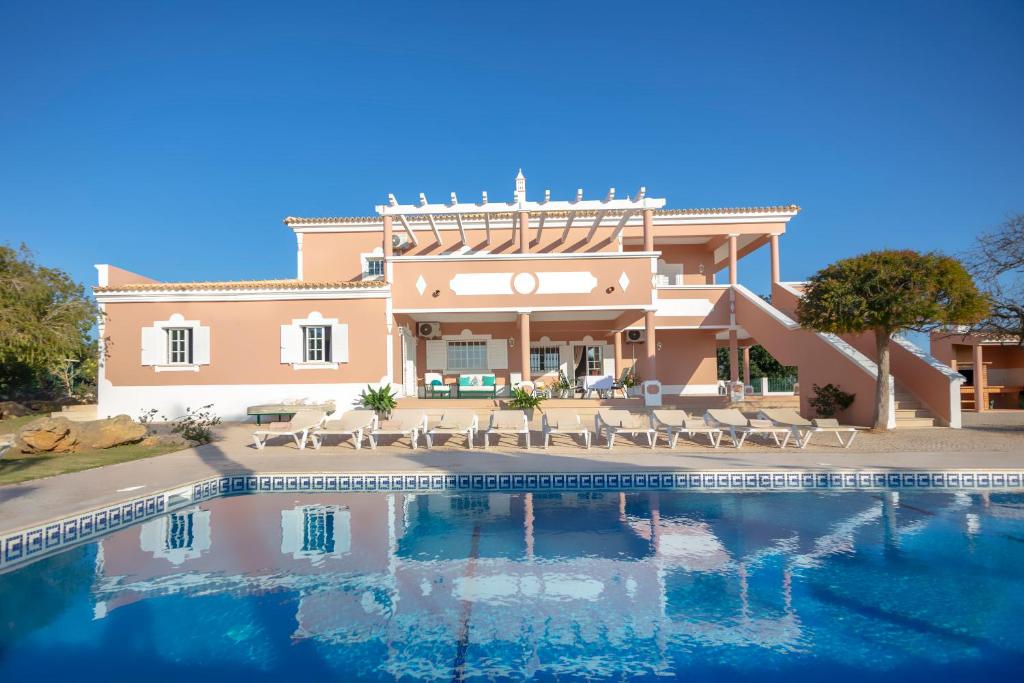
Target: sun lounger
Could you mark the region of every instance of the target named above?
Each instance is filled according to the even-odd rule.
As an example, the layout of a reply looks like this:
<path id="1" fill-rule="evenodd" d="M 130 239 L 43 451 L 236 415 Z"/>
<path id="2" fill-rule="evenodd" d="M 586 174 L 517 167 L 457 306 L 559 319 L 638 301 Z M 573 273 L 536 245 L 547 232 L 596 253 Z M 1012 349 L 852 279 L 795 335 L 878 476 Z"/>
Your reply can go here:
<path id="1" fill-rule="evenodd" d="M 786 408 L 779 408 L 775 409 L 762 409 L 758 416 L 771 421 L 774 425 L 789 428 L 798 447 L 805 448 L 814 433 L 834 433 L 841 447 L 848 448 L 857 434 L 857 428 L 850 426 L 840 425 L 836 419 L 819 418 L 812 421 L 800 416 L 795 410 Z M 849 435 L 848 439 L 844 440 L 843 434 Z"/>
<path id="2" fill-rule="evenodd" d="M 427 429 L 427 417 L 425 412 L 421 410 L 393 410 L 390 419 L 378 422 L 369 432 L 369 440 L 371 449 L 376 449 L 376 437 L 383 435 L 409 436 L 412 450 L 417 448 L 418 436 Z"/>
<path id="3" fill-rule="evenodd" d="M 489 435 L 512 434 L 521 434 L 525 436 L 526 449 L 530 450 L 530 433 L 528 419 L 525 412 L 521 410 L 496 410 L 490 414 L 488 427 L 484 434 L 484 448 L 489 448 Z"/>
<path id="4" fill-rule="evenodd" d="M 377 416 L 375 412 L 371 410 L 356 409 L 346 412 L 337 420 L 327 421 L 310 435 L 315 449 L 320 449 L 323 444 L 325 436 L 336 435 L 353 437 L 355 449 L 360 449 L 364 433 L 370 432 L 376 424 Z"/>
<path id="5" fill-rule="evenodd" d="M 790 429 L 774 426 L 769 420 L 747 419 L 738 409 L 708 409 L 705 415 L 705 421 L 714 426 L 720 427 L 724 432 L 728 432 L 735 448 L 740 448 L 748 436 L 759 434 L 765 434 L 771 436 L 779 448 L 784 448 L 788 442 L 790 435 Z M 782 440 L 778 439 L 782 435 Z"/>
<path id="6" fill-rule="evenodd" d="M 542 427 L 544 439 L 544 449 L 549 446 L 551 434 L 582 435 L 587 449 L 591 448 L 591 430 L 585 426 L 577 411 L 566 409 L 551 409 L 544 411 L 542 418 Z"/>
<path id="7" fill-rule="evenodd" d="M 478 418 L 473 410 L 447 410 L 442 413 L 441 421 L 435 426 L 427 430 L 425 434 L 428 448 L 433 446 L 432 436 L 446 434 L 450 435 L 465 434 L 467 448 L 472 450 L 474 437 L 478 427 Z"/>
<path id="8" fill-rule="evenodd" d="M 681 433 L 691 437 L 695 434 L 707 434 L 712 448 L 718 448 L 722 437 L 722 432 L 720 428 L 707 425 L 703 418 L 690 417 L 685 410 L 654 410 L 652 414 L 655 425 L 657 429 L 666 431 L 669 448 L 674 448 Z"/>
<path id="9" fill-rule="evenodd" d="M 595 432 L 600 435 L 603 430 L 609 450 L 613 447 L 614 439 L 617 434 L 646 434 L 651 449 L 655 447 L 656 431 L 652 426 L 650 415 L 646 414 L 634 414 L 626 410 L 600 409 L 595 417 Z"/>
<path id="10" fill-rule="evenodd" d="M 272 422 L 253 432 L 253 439 L 257 449 L 262 450 L 270 438 L 281 436 L 291 436 L 300 450 L 304 448 L 311 432 L 321 426 L 326 417 L 323 411 L 318 409 L 313 410 L 300 408 L 288 422 Z"/>

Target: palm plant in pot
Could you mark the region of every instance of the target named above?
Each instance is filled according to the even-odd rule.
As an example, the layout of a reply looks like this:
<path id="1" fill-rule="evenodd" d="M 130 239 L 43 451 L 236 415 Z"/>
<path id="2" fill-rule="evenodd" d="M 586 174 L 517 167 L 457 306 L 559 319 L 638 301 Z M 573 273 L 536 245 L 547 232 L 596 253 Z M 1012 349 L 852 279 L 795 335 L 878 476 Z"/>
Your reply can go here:
<path id="1" fill-rule="evenodd" d="M 574 394 L 574 388 L 562 370 L 560 370 L 559 373 L 558 380 L 554 383 L 553 388 L 557 393 L 560 398 L 572 398 Z"/>
<path id="2" fill-rule="evenodd" d="M 374 410 L 377 414 L 379 418 L 383 420 L 390 419 L 391 412 L 397 407 L 396 394 L 392 392 L 390 384 L 386 384 L 374 390 L 369 384 L 366 389 L 361 393 L 359 401 L 361 406 Z"/>
<path id="3" fill-rule="evenodd" d="M 540 407 L 541 402 L 544 400 L 542 396 L 536 396 L 532 393 L 524 389 L 516 387 L 511 390 L 512 399 L 507 403 L 507 408 L 522 410 L 526 413 L 528 419 L 532 421 L 534 414 L 534 410 Z"/>

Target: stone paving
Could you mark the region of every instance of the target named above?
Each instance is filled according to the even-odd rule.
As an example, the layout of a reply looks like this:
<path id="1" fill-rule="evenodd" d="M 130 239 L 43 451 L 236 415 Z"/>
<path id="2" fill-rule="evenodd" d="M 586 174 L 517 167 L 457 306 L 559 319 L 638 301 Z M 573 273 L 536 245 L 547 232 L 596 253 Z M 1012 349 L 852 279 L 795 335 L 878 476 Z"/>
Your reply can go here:
<path id="1" fill-rule="evenodd" d="M 153 491 L 161 491 L 212 475 L 284 472 L 362 472 L 435 471 L 458 472 L 560 472 L 654 470 L 700 471 L 872 470 L 1024 470 L 1024 413 L 965 414 L 964 430 L 932 428 L 882 434 L 862 433 L 848 451 L 822 435 L 805 450 L 769 448 L 755 443 L 738 450 L 725 446 L 713 451 L 702 441 L 681 444 L 669 451 L 663 437 L 655 450 L 620 439 L 612 451 L 598 445 L 588 451 L 563 436 L 548 449 L 523 450 L 508 436 L 490 450 L 465 450 L 461 436 L 432 450 L 408 448 L 408 442 L 356 451 L 349 441 L 315 450 L 298 450 L 293 443 L 282 440 L 260 452 L 251 445 L 251 425 L 224 425 L 213 444 L 146 459 L 0 487 L 0 531 L 11 530 Z"/>

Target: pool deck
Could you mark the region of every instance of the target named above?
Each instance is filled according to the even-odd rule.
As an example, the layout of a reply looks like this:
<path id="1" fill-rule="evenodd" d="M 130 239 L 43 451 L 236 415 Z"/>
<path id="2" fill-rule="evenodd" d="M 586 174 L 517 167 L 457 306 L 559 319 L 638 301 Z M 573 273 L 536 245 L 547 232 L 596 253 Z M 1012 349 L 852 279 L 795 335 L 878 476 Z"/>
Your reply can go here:
<path id="1" fill-rule="evenodd" d="M 582 472 L 635 471 L 724 472 L 965 470 L 976 471 L 1024 471 L 1024 415 L 963 430 L 934 429 L 914 430 L 900 436 L 863 434 L 850 450 L 838 448 L 826 437 L 806 450 L 769 448 L 755 444 L 738 450 L 725 445 L 714 451 L 698 441 L 669 450 L 662 439 L 654 450 L 620 441 L 612 451 L 598 445 L 588 451 L 563 441 L 547 450 L 517 448 L 509 436 L 492 450 L 464 450 L 460 436 L 452 439 L 453 447 L 414 450 L 402 445 L 355 451 L 350 442 L 300 451 L 291 442 L 257 451 L 248 439 L 252 426 L 229 425 L 222 429 L 217 442 L 160 456 L 0 487 L 0 533 L 107 505 L 136 496 L 163 491 L 211 476 L 274 473 L 450 472 L 455 473 Z"/>

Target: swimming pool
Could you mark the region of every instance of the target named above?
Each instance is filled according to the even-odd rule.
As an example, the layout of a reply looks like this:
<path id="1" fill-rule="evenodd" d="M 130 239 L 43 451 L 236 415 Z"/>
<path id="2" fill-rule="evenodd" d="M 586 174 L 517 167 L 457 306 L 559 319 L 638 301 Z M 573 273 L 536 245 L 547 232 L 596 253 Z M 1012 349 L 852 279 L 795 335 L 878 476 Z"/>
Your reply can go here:
<path id="1" fill-rule="evenodd" d="M 1024 658 L 1024 493 L 910 492 L 646 492 L 447 493 L 277 493 L 217 498 L 161 516 L 0 575 L 0 678 L 139 680 L 445 680 L 683 678 L 691 680 L 916 680 L 1016 678 Z"/>

